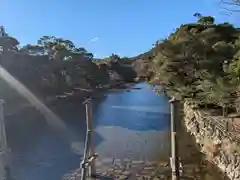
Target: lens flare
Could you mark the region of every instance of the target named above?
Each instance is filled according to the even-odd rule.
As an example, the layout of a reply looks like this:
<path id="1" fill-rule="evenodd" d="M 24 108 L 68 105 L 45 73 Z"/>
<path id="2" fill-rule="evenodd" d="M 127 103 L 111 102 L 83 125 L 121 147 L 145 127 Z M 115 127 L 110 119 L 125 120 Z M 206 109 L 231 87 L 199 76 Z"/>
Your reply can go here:
<path id="1" fill-rule="evenodd" d="M 65 134 L 63 135 L 67 135 L 67 137 L 72 139 L 73 135 L 69 130 L 66 125 L 61 118 L 60 118 L 55 114 L 42 102 L 26 87 L 19 81 L 15 78 L 6 70 L 0 65 L 0 78 L 4 80 L 7 84 L 13 88 L 21 95 L 29 101 L 45 118 L 46 122 L 53 128 L 60 130 L 62 131 L 60 132 Z"/>

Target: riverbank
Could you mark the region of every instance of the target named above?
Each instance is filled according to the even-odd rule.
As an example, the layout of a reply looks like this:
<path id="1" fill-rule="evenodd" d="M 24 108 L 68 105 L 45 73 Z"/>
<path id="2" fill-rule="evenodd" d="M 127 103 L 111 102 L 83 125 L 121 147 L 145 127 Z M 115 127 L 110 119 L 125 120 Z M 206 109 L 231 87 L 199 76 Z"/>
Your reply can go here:
<path id="1" fill-rule="evenodd" d="M 220 179 L 240 180 L 240 134 L 240 129 L 237 133 L 235 128 L 230 127 L 236 131 L 229 132 L 228 127 L 226 128 L 227 121 L 232 122 L 231 126 L 234 122 L 239 125 L 240 123 L 240 118 L 224 118 L 219 116 L 215 117 L 212 117 L 210 112 L 208 113 L 209 110 L 202 111 L 192 107 L 186 102 L 178 102 L 178 110 L 181 115 L 177 114 L 180 118 L 177 120 L 182 123 L 178 126 L 183 130 L 180 131 L 184 133 L 187 132 L 186 139 L 194 142 L 199 152 L 202 153 L 200 160 L 203 161 L 206 166 L 214 168 L 214 172 L 215 176 L 219 176 L 219 180 Z M 189 150 L 188 144 L 183 148 L 183 152 L 186 151 L 186 147 Z M 163 91 L 170 98 L 168 91 L 160 90 Z M 194 160 L 198 162 L 199 160 Z M 159 91 L 156 92 L 159 93 Z"/>
<path id="2" fill-rule="evenodd" d="M 206 111 L 195 109 L 185 102 L 183 107 L 184 113 L 184 124 L 187 130 L 194 138 L 199 147 L 200 151 L 204 153 L 206 158 L 209 163 L 216 165 L 219 169 L 220 173 L 222 177 L 228 177 L 232 180 L 240 180 L 240 146 L 239 142 L 236 137 L 240 135 L 232 130 L 232 131 L 227 130 L 225 124 L 230 120 L 219 116 L 212 116 L 206 113 Z"/>
<path id="3" fill-rule="evenodd" d="M 179 156 L 181 160 L 183 168 L 183 177 L 185 177 L 184 173 L 185 174 L 189 174 L 193 178 L 204 180 L 229 180 L 229 177 L 224 174 L 219 166 L 211 160 L 209 158 L 203 150 L 202 152 L 202 147 L 201 147 L 196 139 L 196 137 L 192 132 L 194 131 L 195 125 L 191 126 L 191 127 L 187 125 L 186 121 L 188 121 L 186 117 L 187 116 L 189 112 L 184 108 L 183 103 L 179 102 L 177 104 L 177 110 L 176 114 L 177 120 L 177 133 Z M 164 93 L 169 99 L 170 100 L 171 99 L 169 93 L 163 89 L 152 89 L 158 94 Z M 193 170 L 188 171 L 191 166 Z M 235 180 L 240 180 L 238 179 L 232 179 Z M 202 120 L 198 120 L 196 121 L 200 121 Z"/>
<path id="4" fill-rule="evenodd" d="M 110 89 L 119 89 L 126 90 L 130 88 L 136 84 L 137 83 L 121 83 L 119 84 L 113 84 L 105 87 L 97 88 L 93 89 L 79 88 L 71 92 L 65 93 L 61 95 L 43 97 L 39 97 L 35 96 L 40 102 L 46 106 L 51 109 L 57 109 L 55 108 L 61 106 L 64 104 L 70 104 L 79 106 L 80 104 L 82 107 L 82 104 L 86 98 L 90 97 L 93 99 L 97 99 L 97 101 L 101 101 L 101 99 L 104 99 L 104 94 Z M 4 105 L 4 115 L 7 116 L 11 116 L 11 115 L 19 113 L 25 109 L 29 109 L 34 108 L 35 105 L 30 103 L 29 101 L 20 95 L 17 91 L 12 88 L 9 87 L 8 92 L 9 95 L 7 96 L 6 97 Z M 0 97 L 4 99 L 4 96 Z"/>

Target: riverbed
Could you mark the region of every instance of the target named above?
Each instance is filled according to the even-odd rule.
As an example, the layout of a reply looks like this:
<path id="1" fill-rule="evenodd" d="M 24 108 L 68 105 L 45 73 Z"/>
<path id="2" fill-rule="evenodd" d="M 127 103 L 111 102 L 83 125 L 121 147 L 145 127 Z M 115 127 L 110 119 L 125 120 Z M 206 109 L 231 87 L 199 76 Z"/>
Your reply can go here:
<path id="1" fill-rule="evenodd" d="M 156 95 L 147 84 L 141 83 L 134 86 L 140 90 L 133 90 L 107 93 L 103 99 L 93 101 L 94 142 L 95 146 L 95 150 L 99 155 L 99 157 L 105 159 L 114 157 L 120 159 L 127 158 L 133 160 L 154 161 L 168 161 L 170 153 L 169 122 L 169 105 L 167 96 L 164 94 Z M 77 105 L 67 103 L 53 109 L 56 120 L 47 119 L 38 111 L 33 108 L 29 108 L 23 109 L 21 113 L 13 114 L 6 117 L 6 124 L 8 144 L 11 149 L 10 159 L 12 176 L 17 180 L 60 180 L 66 174 L 79 167 L 80 161 L 83 155 L 84 142 L 86 130 L 84 106 L 80 103 Z M 216 178 L 206 179 L 203 180 L 220 180 L 216 175 Z"/>

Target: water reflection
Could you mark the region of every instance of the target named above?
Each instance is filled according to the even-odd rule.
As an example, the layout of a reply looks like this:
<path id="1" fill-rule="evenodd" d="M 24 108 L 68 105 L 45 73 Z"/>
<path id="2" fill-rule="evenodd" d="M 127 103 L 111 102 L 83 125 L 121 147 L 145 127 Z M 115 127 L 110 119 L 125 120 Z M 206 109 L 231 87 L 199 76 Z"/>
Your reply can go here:
<path id="1" fill-rule="evenodd" d="M 107 108 L 110 109 L 106 111 L 102 111 L 99 115 L 98 113 L 98 118 L 97 125 L 101 126 L 104 125 L 104 126 L 109 125 L 119 126 L 125 128 L 127 128 L 133 130 L 139 130 L 143 131 L 154 130 L 167 130 L 169 125 L 168 118 L 169 120 L 169 114 L 159 113 L 133 111 L 117 109 L 112 108 L 114 109 Z"/>
<path id="2" fill-rule="evenodd" d="M 129 91 L 131 92 L 111 93 L 107 95 L 106 99 L 97 110 L 95 113 L 95 121 L 98 126 L 105 125 L 112 125 L 130 129 L 133 130 L 139 130 L 143 131 L 152 130 L 157 130 L 159 131 L 164 130 L 168 130 L 169 124 L 169 106 L 168 99 L 163 93 L 160 97 L 153 93 L 148 85 L 144 84 L 139 84 L 134 87 L 139 88 L 139 87 L 144 88 L 140 91 L 134 90 Z"/>

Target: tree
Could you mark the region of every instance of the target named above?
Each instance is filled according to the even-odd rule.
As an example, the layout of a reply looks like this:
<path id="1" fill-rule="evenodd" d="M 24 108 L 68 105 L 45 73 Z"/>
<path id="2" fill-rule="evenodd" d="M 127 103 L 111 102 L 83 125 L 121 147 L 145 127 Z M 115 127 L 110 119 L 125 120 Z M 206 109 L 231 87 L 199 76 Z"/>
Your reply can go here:
<path id="1" fill-rule="evenodd" d="M 240 7 L 240 1 L 238 0 L 220 0 L 220 5 L 222 6 L 219 6 L 228 12 L 232 13 L 235 12 L 240 12 L 239 5 Z"/>
<path id="2" fill-rule="evenodd" d="M 199 13 L 195 13 L 194 16 L 198 18 L 198 22 L 199 24 L 208 25 L 214 24 L 215 19 L 211 16 L 203 16 Z"/>
<path id="3" fill-rule="evenodd" d="M 43 47 L 38 45 L 34 45 L 28 44 L 24 46 L 18 51 L 25 54 L 26 54 L 38 56 L 45 55 L 45 52 Z"/>
<path id="4" fill-rule="evenodd" d="M 14 52 L 18 51 L 18 47 L 19 43 L 15 38 L 7 36 L 2 36 L 4 37 L 0 37 L 0 48 L 2 53 Z"/>
<path id="5" fill-rule="evenodd" d="M 8 36 L 8 35 L 5 30 L 4 26 L 0 26 L 0 37 L 3 37 Z"/>
<path id="6" fill-rule="evenodd" d="M 58 38 L 54 36 L 42 36 L 38 41 L 38 45 L 44 48 L 47 53 L 52 58 L 56 60 L 63 60 L 67 58 L 67 57 L 71 57 L 72 54 L 78 54 L 90 59 L 91 61 L 93 57 L 93 54 L 88 52 L 87 51 L 85 48 L 81 47 L 80 48 L 76 47 L 72 41 L 63 39 L 62 38 Z"/>

